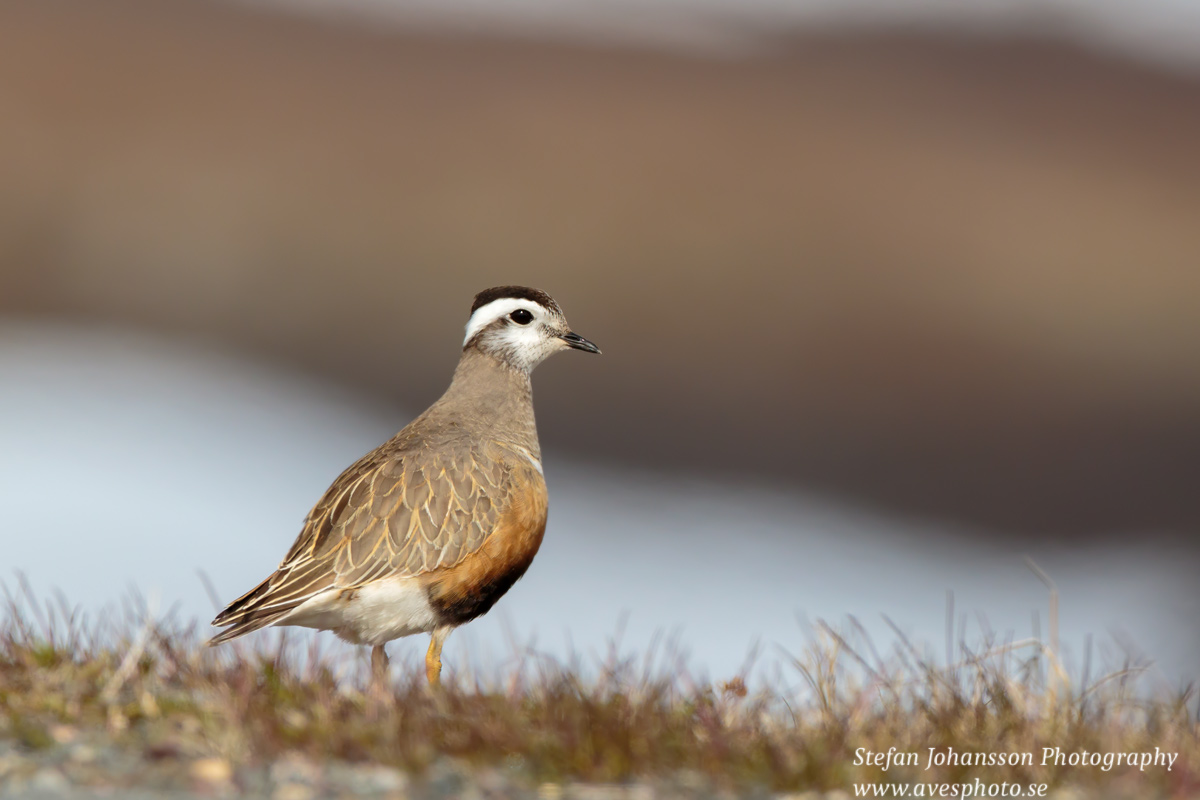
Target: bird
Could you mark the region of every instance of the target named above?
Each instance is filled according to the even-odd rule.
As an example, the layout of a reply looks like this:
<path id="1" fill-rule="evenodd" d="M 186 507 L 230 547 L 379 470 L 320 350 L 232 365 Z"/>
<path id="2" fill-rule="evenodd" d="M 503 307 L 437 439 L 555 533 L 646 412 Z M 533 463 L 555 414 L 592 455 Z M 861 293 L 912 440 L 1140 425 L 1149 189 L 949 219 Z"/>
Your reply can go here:
<path id="1" fill-rule="evenodd" d="M 600 354 L 598 346 L 571 330 L 559 305 L 545 292 L 525 286 L 497 286 L 474 296 L 459 361 L 449 386 L 439 399 L 398 433 L 342 471 L 309 512 L 295 541 L 271 576 L 228 605 L 211 623 L 224 629 L 208 642 L 214 646 L 268 626 L 297 626 L 330 631 L 347 642 L 371 647 L 372 686 L 387 686 L 389 664 L 385 644 L 403 636 L 430 633 L 425 663 L 427 680 L 433 687 L 440 683 L 442 646 L 452 630 L 486 613 L 526 573 L 542 542 L 547 522 L 548 499 L 533 408 L 531 372 L 553 353 L 569 350 Z"/>

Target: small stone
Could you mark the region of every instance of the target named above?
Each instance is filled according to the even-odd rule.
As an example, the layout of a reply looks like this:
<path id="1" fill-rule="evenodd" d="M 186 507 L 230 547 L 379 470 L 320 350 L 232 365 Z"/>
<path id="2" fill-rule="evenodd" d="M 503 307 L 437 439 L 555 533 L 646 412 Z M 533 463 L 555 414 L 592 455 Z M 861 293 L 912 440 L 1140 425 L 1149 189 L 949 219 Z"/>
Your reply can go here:
<path id="1" fill-rule="evenodd" d="M 189 769 L 189 773 L 192 778 L 200 782 L 211 785 L 225 784 L 232 780 L 233 772 L 232 767 L 228 761 L 222 758 L 203 758 L 193 762 Z"/>
<path id="2" fill-rule="evenodd" d="M 625 787 L 612 784 L 594 784 L 574 783 L 567 788 L 566 795 L 571 800 L 625 800 L 629 796 Z"/>
<path id="3" fill-rule="evenodd" d="M 407 775 L 397 769 L 381 766 L 367 766 L 357 770 L 357 781 L 362 790 L 367 792 L 384 793 L 402 793 L 407 791 L 409 782 Z"/>
<path id="4" fill-rule="evenodd" d="M 447 797 L 460 795 L 468 785 L 466 770 L 459 764 L 451 759 L 443 757 L 439 759 L 428 769 L 425 781 L 428 789 L 433 795 Z"/>
<path id="5" fill-rule="evenodd" d="M 272 800 L 311 800 L 316 796 L 316 792 L 312 787 L 299 783 L 283 783 L 276 786 L 271 795 Z"/>
<path id="6" fill-rule="evenodd" d="M 69 780 L 59 771 L 51 768 L 43 768 L 34 774 L 28 784 L 30 788 L 38 792 L 56 793 L 66 791 L 71 785 Z"/>
<path id="7" fill-rule="evenodd" d="M 630 786 L 627 796 L 628 800 L 654 800 L 655 796 L 654 788 L 650 785 L 645 783 L 641 783 Z"/>
<path id="8" fill-rule="evenodd" d="M 85 744 L 80 744 L 71 748 L 69 752 L 69 759 L 73 762 L 80 764 L 88 764 L 96 761 L 98 754 L 96 748 Z"/>
<path id="9" fill-rule="evenodd" d="M 66 725 L 55 725 L 50 728 L 49 732 L 52 739 L 59 744 L 68 744 L 74 741 L 78 735 L 78 731 L 73 727 Z"/>
<path id="10" fill-rule="evenodd" d="M 676 773 L 674 780 L 678 787 L 685 789 L 694 793 L 699 793 L 710 788 L 712 782 L 701 773 L 695 770 L 682 770 Z"/>
<path id="11" fill-rule="evenodd" d="M 1083 800 L 1085 794 L 1078 788 L 1071 786 L 1059 788 L 1048 796 L 1053 800 Z"/>
<path id="12" fill-rule="evenodd" d="M 270 780 L 276 784 L 298 784 L 308 786 L 317 786 L 321 780 L 321 767 L 299 753 L 288 753 L 277 760 L 270 766 Z"/>
<path id="13" fill-rule="evenodd" d="M 3 778 L 11 773 L 15 773 L 19 771 L 21 767 L 27 763 L 27 759 L 14 752 L 0 755 L 0 778 Z"/>
<path id="14" fill-rule="evenodd" d="M 509 778 L 499 769 L 484 766 L 476 768 L 473 779 L 476 786 L 485 797 L 490 798 L 511 796 L 513 792 L 513 787 Z"/>
<path id="15" fill-rule="evenodd" d="M 538 789 L 538 797 L 542 800 L 561 800 L 564 796 L 564 789 L 560 784 L 550 783 L 544 783 Z"/>
<path id="16" fill-rule="evenodd" d="M 143 752 L 144 757 L 149 760 L 162 760 L 179 758 L 183 751 L 176 740 L 162 740 L 148 745 Z"/>

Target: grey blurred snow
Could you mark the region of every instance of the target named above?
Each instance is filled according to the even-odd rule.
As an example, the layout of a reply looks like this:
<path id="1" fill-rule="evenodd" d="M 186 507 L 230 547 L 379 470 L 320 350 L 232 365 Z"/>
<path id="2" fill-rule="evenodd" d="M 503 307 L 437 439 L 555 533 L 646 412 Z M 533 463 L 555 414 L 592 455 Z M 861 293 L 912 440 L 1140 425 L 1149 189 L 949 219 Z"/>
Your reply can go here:
<path id="1" fill-rule="evenodd" d="M 24 570 L 39 593 L 56 588 L 93 613 L 118 601 L 133 587 L 206 623 L 214 611 L 196 572 L 209 574 L 225 602 L 268 575 L 291 543 L 307 510 L 341 469 L 404 425 L 417 409 L 391 408 L 300 376 L 184 343 L 164 342 L 123 330 L 0 320 L 0 493 L 6 510 L 0 576 L 11 588 L 14 571 Z M 557 457 L 553 441 L 543 442 L 552 507 L 546 541 L 532 569 L 491 614 L 456 633 L 447 646 L 448 664 L 467 659 L 502 660 L 510 649 L 505 627 L 550 654 L 602 654 L 627 613 L 623 650 L 639 652 L 660 632 L 678 634 L 698 671 L 720 678 L 736 672 L 755 641 L 764 643 L 763 668 L 779 661 L 778 647 L 800 650 L 806 637 L 797 616 L 838 623 L 855 614 L 881 646 L 895 640 L 880 617 L 886 613 L 915 638 L 942 652 L 947 591 L 954 591 L 957 612 L 969 615 L 972 635 L 979 633 L 978 612 L 999 635 L 1029 636 L 1034 611 L 1045 626 L 1046 592 L 1016 552 L 962 544 L 967 537 L 914 520 L 892 519 L 814 499 L 798 487 L 792 491 L 598 468 Z M 1171 552 L 1138 547 L 1132 531 L 1129 547 L 1030 553 L 1061 587 L 1063 644 L 1078 666 L 1087 633 L 1105 642 L 1114 630 L 1158 661 L 1160 678 L 1172 685 L 1195 674 L 1200 648 L 1191 634 L 1199 609 L 1190 562 Z M 423 652 L 425 641 L 392 644 L 396 653 Z"/>

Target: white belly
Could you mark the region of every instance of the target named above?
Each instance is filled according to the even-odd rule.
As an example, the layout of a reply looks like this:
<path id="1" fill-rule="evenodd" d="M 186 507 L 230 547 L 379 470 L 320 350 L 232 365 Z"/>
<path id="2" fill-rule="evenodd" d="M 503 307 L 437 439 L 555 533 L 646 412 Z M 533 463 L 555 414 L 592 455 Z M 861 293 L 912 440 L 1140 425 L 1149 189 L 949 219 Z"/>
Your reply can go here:
<path id="1" fill-rule="evenodd" d="M 410 634 L 432 631 L 437 625 L 436 616 L 416 578 L 406 577 L 382 579 L 353 590 L 332 589 L 310 598 L 277 623 L 333 631 L 341 638 L 352 643 L 376 646 Z"/>

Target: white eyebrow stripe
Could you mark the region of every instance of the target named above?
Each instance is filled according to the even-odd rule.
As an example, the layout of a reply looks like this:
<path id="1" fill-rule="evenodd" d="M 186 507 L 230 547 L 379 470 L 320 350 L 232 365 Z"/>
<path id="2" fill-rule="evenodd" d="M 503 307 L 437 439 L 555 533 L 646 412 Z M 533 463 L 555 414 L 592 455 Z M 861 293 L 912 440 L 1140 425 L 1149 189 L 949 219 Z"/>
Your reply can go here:
<path id="1" fill-rule="evenodd" d="M 482 306 L 475 311 L 468 320 L 463 345 L 467 344 L 475 334 L 495 320 L 508 315 L 519 309 L 527 309 L 535 314 L 547 312 L 545 308 L 540 304 L 530 300 L 519 298 L 500 298 Z"/>

